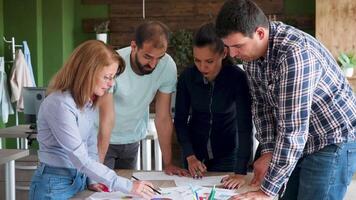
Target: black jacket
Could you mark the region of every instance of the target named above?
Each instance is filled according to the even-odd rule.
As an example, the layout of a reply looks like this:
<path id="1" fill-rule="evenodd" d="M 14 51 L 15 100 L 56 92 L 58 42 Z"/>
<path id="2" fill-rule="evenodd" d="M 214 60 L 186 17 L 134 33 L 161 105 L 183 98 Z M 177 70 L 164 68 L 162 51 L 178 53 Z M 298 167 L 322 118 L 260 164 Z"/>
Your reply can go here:
<path id="1" fill-rule="evenodd" d="M 180 76 L 178 82 L 176 96 L 175 117 L 174 119 L 178 140 L 182 147 L 184 158 L 194 154 L 199 160 L 209 160 L 207 145 L 210 137 L 210 140 L 213 157 L 217 158 L 229 155 L 238 148 L 237 168 L 235 172 L 243 175 L 247 170 L 247 166 L 252 150 L 252 132 L 251 99 L 245 72 L 236 66 L 232 65 L 224 65 L 212 84 L 205 81 L 202 75 L 195 66 L 187 68 Z"/>

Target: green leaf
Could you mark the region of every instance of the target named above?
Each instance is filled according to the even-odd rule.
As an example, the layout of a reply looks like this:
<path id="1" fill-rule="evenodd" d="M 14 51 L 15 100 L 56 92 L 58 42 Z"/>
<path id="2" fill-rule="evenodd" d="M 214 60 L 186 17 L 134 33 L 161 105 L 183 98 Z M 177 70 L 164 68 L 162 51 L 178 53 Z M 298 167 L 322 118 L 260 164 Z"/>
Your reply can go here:
<path id="1" fill-rule="evenodd" d="M 352 68 L 356 67 L 356 56 L 352 53 L 347 53 L 347 54 L 343 52 L 338 56 L 338 60 L 341 64 L 341 67 L 344 68 Z"/>
<path id="2" fill-rule="evenodd" d="M 356 55 L 352 56 L 350 63 L 353 65 L 356 65 L 356 56 L 354 56 Z"/>

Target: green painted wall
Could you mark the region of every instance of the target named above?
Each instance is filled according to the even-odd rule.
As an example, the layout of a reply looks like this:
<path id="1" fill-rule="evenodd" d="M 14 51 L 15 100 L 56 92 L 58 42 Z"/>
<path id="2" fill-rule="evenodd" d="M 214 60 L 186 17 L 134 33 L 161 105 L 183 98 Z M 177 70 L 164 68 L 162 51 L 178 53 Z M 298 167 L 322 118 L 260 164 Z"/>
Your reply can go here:
<path id="1" fill-rule="evenodd" d="M 96 38 L 94 33 L 84 33 L 82 27 L 82 20 L 86 18 L 106 18 L 108 17 L 109 9 L 108 5 L 83 5 L 81 4 L 81 0 L 75 0 L 74 6 L 75 10 L 74 15 L 75 20 L 74 23 L 74 42 L 75 46 L 79 45 L 81 43 L 86 40 L 92 39 Z"/>
<path id="2" fill-rule="evenodd" d="M 8 38 L 15 37 L 16 43 L 20 44 L 23 40 L 27 40 L 30 48 L 32 60 L 36 81 L 39 86 L 46 86 L 53 75 L 63 64 L 75 47 L 85 40 L 94 38 L 94 34 L 83 33 L 82 28 L 82 19 L 87 18 L 104 17 L 108 16 L 108 5 L 81 5 L 81 0 L 58 0 L 54 1 L 38 0 L 0 0 L 1 19 L 0 26 L 0 34 L 4 35 Z M 5 53 L 6 58 L 12 55 L 8 52 L 4 52 L 4 46 L 1 42 L 0 49 L 0 53 Z"/>
<path id="3" fill-rule="evenodd" d="M 3 56 L 4 50 L 4 43 L 2 37 L 4 33 L 4 22 L 3 18 L 4 20 L 3 13 L 3 0 L 0 0 L 0 35 L 1 39 L 0 46 L 0 56 Z"/>
<path id="4" fill-rule="evenodd" d="M 43 10 L 42 8 L 43 16 L 43 50 L 44 48 L 43 57 L 43 62 L 44 70 L 43 68 L 44 85 L 47 85 L 50 80 L 63 64 L 75 47 L 86 40 L 94 38 L 94 34 L 83 33 L 82 28 L 82 19 L 93 17 L 108 17 L 108 5 L 81 5 L 81 0 L 62 0 L 60 1 L 43 1 Z"/>
<path id="5" fill-rule="evenodd" d="M 9 39 L 14 36 L 17 44 L 22 44 L 22 41 L 26 40 L 30 48 L 32 59 L 32 63 L 34 70 L 35 80 L 38 76 L 37 71 L 37 64 L 38 60 L 37 55 L 38 50 L 36 34 L 36 29 L 37 23 L 36 25 L 37 13 L 37 0 L 28 0 L 24 1 L 20 0 L 4 0 L 3 14 L 4 16 L 4 34 L 8 40 Z M 5 56 L 8 55 L 11 59 L 10 51 L 5 52 Z"/>
<path id="6" fill-rule="evenodd" d="M 42 3 L 42 16 L 43 14 L 42 22 L 42 26 L 43 56 L 43 63 L 44 69 L 43 67 L 44 85 L 46 86 L 53 75 L 62 65 L 63 61 L 63 53 L 64 49 L 63 42 L 63 24 L 62 26 L 63 18 L 62 12 L 63 6 L 62 1 L 56 0 L 58 1 L 48 1 L 44 0 Z"/>
<path id="7" fill-rule="evenodd" d="M 65 62 L 74 48 L 74 20 L 75 22 L 74 15 L 74 7 L 73 0 L 63 0 L 62 18 L 63 38 L 62 42 L 63 44 L 63 62 L 61 63 Z"/>
<path id="8" fill-rule="evenodd" d="M 2 37 L 4 33 L 3 17 L 3 0 L 0 0 L 0 35 L 1 39 L 0 46 L 0 56 L 1 56 L 5 55 L 3 54 L 4 52 L 4 43 Z M 4 125 L 0 120 L 0 128 L 3 128 L 4 126 Z"/>
<path id="9" fill-rule="evenodd" d="M 291 15 L 297 15 L 301 16 L 306 15 L 315 15 L 315 10 L 316 6 L 315 4 L 315 0 L 284 0 L 284 12 Z M 302 30 L 304 31 L 314 36 L 315 36 L 315 27 L 314 29 L 306 30 Z"/>
<path id="10" fill-rule="evenodd" d="M 37 51 L 35 56 L 31 56 L 33 57 L 37 60 L 37 64 L 36 68 L 37 72 L 37 85 L 40 86 L 44 86 L 44 83 L 43 78 L 44 80 L 43 73 L 43 39 L 42 41 L 43 33 L 43 21 L 42 4 L 42 0 L 37 0 L 36 3 L 37 16 L 36 21 L 36 28 L 35 26 L 36 31 Z"/>
<path id="11" fill-rule="evenodd" d="M 315 1 L 313 0 L 285 0 L 284 10 L 288 13 L 291 14 L 301 15 L 306 14 L 315 14 Z"/>
<path id="12" fill-rule="evenodd" d="M 32 64 L 37 85 L 40 86 L 47 86 L 52 76 L 58 71 L 75 47 L 86 40 L 95 38 L 94 34 L 83 33 L 82 28 L 82 19 L 87 18 L 108 17 L 108 5 L 81 5 L 81 0 L 25 0 L 0 0 L 0 36 L 4 35 L 9 39 L 14 36 L 17 44 L 21 44 L 24 39 L 28 42 L 31 53 Z M 10 52 L 4 42 L 0 42 L 0 56 L 5 56 L 7 60 L 12 58 Z M 6 148 L 15 148 L 15 140 L 7 139 Z M 14 115 L 11 115 L 9 121 L 6 126 L 11 126 L 15 125 Z M 21 125 L 23 117 L 20 113 L 19 119 Z M 0 128 L 5 126 L 0 122 Z M 10 69 L 11 65 L 6 68 Z"/>

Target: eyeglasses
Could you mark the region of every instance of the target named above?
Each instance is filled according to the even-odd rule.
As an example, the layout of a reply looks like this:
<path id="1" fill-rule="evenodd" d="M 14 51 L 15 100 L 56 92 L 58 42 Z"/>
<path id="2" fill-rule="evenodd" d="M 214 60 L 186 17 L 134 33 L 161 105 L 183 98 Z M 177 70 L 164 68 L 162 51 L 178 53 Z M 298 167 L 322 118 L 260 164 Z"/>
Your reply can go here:
<path id="1" fill-rule="evenodd" d="M 115 78 L 118 76 L 116 75 L 112 76 L 112 77 L 105 75 L 103 78 L 103 80 L 107 83 L 112 81 L 116 79 Z"/>

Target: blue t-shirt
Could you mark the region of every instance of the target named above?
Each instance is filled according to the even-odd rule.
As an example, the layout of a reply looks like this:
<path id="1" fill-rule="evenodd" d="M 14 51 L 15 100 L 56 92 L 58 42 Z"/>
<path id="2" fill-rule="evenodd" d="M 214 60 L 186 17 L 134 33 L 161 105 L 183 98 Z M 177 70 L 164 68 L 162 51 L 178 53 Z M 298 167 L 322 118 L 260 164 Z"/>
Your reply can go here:
<path id="1" fill-rule="evenodd" d="M 177 79 L 177 72 L 176 65 L 172 58 L 167 54 L 159 61 L 155 69 L 151 74 L 145 75 L 137 75 L 131 68 L 130 60 L 131 46 L 118 50 L 118 51 L 125 61 L 126 65 L 125 71 L 116 78 L 114 87 L 112 88 L 114 99 L 116 117 L 115 118 L 115 125 L 112 131 L 110 142 L 112 144 L 127 144 L 136 142 L 144 138 L 146 135 L 149 116 L 149 105 L 158 91 L 169 94 L 175 91 Z"/>

